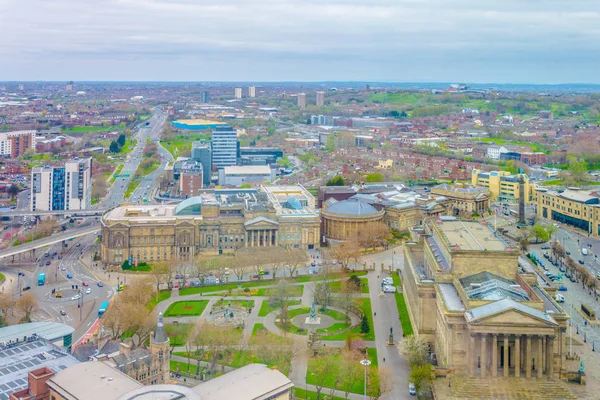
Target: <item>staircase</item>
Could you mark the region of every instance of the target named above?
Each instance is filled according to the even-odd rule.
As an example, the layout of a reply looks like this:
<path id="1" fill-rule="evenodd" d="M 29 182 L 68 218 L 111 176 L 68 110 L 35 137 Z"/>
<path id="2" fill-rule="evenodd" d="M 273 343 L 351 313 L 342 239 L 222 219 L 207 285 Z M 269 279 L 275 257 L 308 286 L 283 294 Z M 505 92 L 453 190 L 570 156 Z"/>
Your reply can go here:
<path id="1" fill-rule="evenodd" d="M 559 380 L 537 379 L 504 378 L 488 379 L 457 377 L 452 382 L 452 390 L 455 400 L 462 399 L 491 399 L 498 400 L 502 399 L 511 400 L 560 400 L 577 399 L 577 397 L 567 389 L 565 384 Z"/>

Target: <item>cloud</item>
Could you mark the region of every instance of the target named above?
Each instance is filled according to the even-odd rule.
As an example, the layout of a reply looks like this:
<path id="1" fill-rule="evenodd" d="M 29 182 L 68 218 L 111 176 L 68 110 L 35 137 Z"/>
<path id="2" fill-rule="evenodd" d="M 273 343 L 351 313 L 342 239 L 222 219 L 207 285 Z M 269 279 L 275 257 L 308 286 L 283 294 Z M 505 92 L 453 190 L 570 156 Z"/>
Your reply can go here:
<path id="1" fill-rule="evenodd" d="M 3 38 L 0 42 L 0 75 L 6 79 L 78 79 L 229 80 L 439 80 L 466 80 L 471 76 L 488 81 L 522 81 L 533 78 L 541 82 L 574 81 L 599 82 L 594 71 L 598 66 L 600 2 L 586 0 L 506 1 L 444 0 L 149 0 L 27 0 L 23 2 L 0 0 L 0 24 Z M 579 60 L 575 65 L 568 61 L 575 58 Z"/>

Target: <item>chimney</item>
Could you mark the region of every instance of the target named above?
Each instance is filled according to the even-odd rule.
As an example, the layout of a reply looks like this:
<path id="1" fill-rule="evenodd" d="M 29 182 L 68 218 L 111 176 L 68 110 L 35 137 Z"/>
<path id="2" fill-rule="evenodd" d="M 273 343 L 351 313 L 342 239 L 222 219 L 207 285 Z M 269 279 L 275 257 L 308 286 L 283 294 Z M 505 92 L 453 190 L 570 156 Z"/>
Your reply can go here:
<path id="1" fill-rule="evenodd" d="M 129 340 L 122 342 L 119 345 L 119 353 L 126 356 L 128 358 L 130 357 L 131 353 L 132 342 Z"/>
<path id="2" fill-rule="evenodd" d="M 100 353 L 102 349 L 110 339 L 110 335 L 104 333 L 104 329 L 102 328 L 98 336 L 98 343 L 97 341 L 98 346 L 98 350 Z"/>

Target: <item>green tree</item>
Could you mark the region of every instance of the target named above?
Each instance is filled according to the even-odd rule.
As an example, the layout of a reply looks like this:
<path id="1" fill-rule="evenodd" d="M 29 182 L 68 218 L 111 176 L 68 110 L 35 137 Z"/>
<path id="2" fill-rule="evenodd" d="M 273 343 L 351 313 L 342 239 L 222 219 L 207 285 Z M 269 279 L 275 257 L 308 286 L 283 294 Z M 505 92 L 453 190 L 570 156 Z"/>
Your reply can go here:
<path id="1" fill-rule="evenodd" d="M 588 169 L 588 163 L 582 158 L 578 158 L 573 156 L 568 158 L 568 170 L 576 180 L 582 180 L 584 177 Z"/>
<path id="2" fill-rule="evenodd" d="M 273 135 L 276 131 L 276 129 L 272 126 L 267 129 L 267 133 L 269 136 Z"/>
<path id="3" fill-rule="evenodd" d="M 125 145 L 126 139 L 126 135 L 124 134 L 120 134 L 117 140 L 117 142 L 121 147 Z"/>
<path id="4" fill-rule="evenodd" d="M 425 364 L 423 365 L 413 365 L 409 379 L 415 386 L 417 393 L 424 391 L 424 392 L 428 391 L 431 384 L 434 378 L 435 378 L 434 369 L 431 364 Z"/>
<path id="5" fill-rule="evenodd" d="M 16 184 L 12 184 L 8 189 L 8 194 L 12 197 L 16 197 L 19 192 L 20 191 L 18 186 Z"/>
<path id="6" fill-rule="evenodd" d="M 544 230 L 545 229 L 548 235 L 548 240 L 551 240 L 553 236 L 558 230 L 558 228 L 552 224 L 547 224 L 545 225 L 544 226 Z"/>
<path id="7" fill-rule="evenodd" d="M 541 224 L 537 223 L 532 227 L 531 228 L 531 232 L 532 236 L 536 238 L 536 243 L 539 243 L 540 241 L 545 242 L 549 240 L 549 235 L 545 228 L 541 225 Z"/>
<path id="8" fill-rule="evenodd" d="M 326 150 L 329 152 L 333 152 L 335 149 L 335 135 L 334 133 L 330 133 L 326 139 Z"/>
<path id="9" fill-rule="evenodd" d="M 384 181 L 383 176 L 380 172 L 374 172 L 367 174 L 366 179 L 367 182 L 382 182 Z"/>
<path id="10" fill-rule="evenodd" d="M 112 153 L 116 153 L 120 152 L 120 148 L 117 142 L 116 141 L 112 141 L 109 147 L 109 151 Z"/>
<path id="11" fill-rule="evenodd" d="M 334 177 L 327 182 L 326 186 L 345 186 L 345 179 L 340 175 L 338 175 Z"/>
<path id="12" fill-rule="evenodd" d="M 366 315 L 363 315 L 360 326 L 360 332 L 364 334 L 365 334 L 369 333 L 371 329 L 369 323 L 368 319 Z"/>
<path id="13" fill-rule="evenodd" d="M 414 335 L 410 335 L 402 341 L 400 346 L 400 350 L 403 354 L 407 356 L 412 366 L 413 365 L 422 365 L 426 364 L 427 360 L 428 349 L 428 345 L 425 339 L 421 336 Z"/>

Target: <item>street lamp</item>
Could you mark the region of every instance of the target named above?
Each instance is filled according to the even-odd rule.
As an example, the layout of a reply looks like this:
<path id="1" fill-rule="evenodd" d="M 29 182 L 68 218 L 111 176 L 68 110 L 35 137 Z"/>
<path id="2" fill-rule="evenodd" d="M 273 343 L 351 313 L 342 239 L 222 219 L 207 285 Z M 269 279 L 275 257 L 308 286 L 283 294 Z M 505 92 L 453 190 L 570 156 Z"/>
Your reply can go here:
<path id="1" fill-rule="evenodd" d="M 359 362 L 364 366 L 364 395 L 363 399 L 366 400 L 367 386 L 367 374 L 366 376 L 367 366 L 371 365 L 371 361 L 367 359 L 364 359 Z"/>

